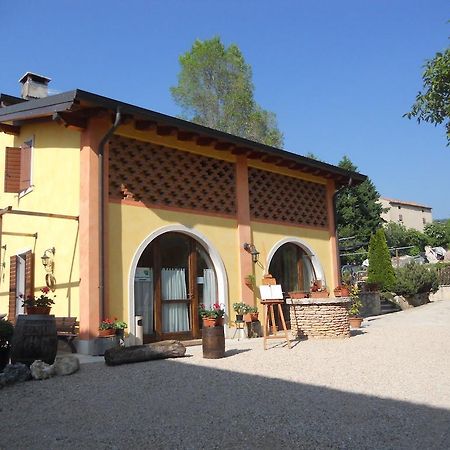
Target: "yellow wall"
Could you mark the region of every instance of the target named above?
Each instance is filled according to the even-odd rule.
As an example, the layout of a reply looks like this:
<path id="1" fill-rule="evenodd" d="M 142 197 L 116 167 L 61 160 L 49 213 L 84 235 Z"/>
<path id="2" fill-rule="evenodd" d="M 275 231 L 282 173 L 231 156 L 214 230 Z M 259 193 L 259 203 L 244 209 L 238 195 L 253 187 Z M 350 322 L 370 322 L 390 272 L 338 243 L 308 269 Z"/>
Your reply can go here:
<path id="1" fill-rule="evenodd" d="M 268 272 L 267 261 L 270 252 L 274 246 L 282 240 L 291 237 L 301 239 L 313 252 L 319 260 L 325 275 L 328 289 L 331 293 L 334 287 L 329 285 L 332 278 L 332 266 L 330 258 L 330 249 L 329 234 L 327 230 L 326 231 L 290 226 L 269 224 L 257 222 L 252 222 L 253 241 L 260 254 L 260 261 L 264 268 L 263 270 L 259 265 L 255 265 L 256 271 L 256 281 L 260 280 L 264 274 Z"/>
<path id="2" fill-rule="evenodd" d="M 110 315 L 129 320 L 128 299 L 129 274 L 133 257 L 141 243 L 152 233 L 158 229 L 166 226 L 176 224 L 183 225 L 204 235 L 220 255 L 227 271 L 229 296 L 234 301 L 238 301 L 239 297 L 238 276 L 238 247 L 237 224 L 235 220 L 208 216 L 152 209 L 141 207 L 109 203 L 109 268 L 110 278 L 109 283 Z"/>
<path id="3" fill-rule="evenodd" d="M 152 233 L 158 229 L 169 225 L 180 224 L 199 232 L 206 237 L 219 254 L 224 264 L 228 279 L 228 296 L 227 309 L 232 318 L 231 304 L 240 300 L 239 253 L 238 243 L 237 224 L 235 220 L 192 214 L 144 208 L 135 206 L 110 203 L 109 208 L 109 241 L 110 251 L 109 266 L 110 278 L 109 283 L 110 315 L 129 320 L 129 274 L 133 257 L 141 243 Z M 263 266 L 271 249 L 280 241 L 288 237 L 298 238 L 305 242 L 315 253 L 319 259 L 325 274 L 326 280 L 332 280 L 332 266 L 330 258 L 330 248 L 328 231 L 253 222 L 252 227 L 253 238 L 256 248 L 261 252 L 260 259 Z M 268 269 L 255 265 L 256 273 L 256 281 L 258 285 Z M 332 290 L 335 286 L 327 286 Z"/>
<path id="4" fill-rule="evenodd" d="M 79 168 L 80 136 L 78 132 L 72 131 L 53 123 L 41 123 L 33 125 L 22 126 L 20 136 L 15 137 L 0 133 L 0 173 L 4 175 L 5 165 L 5 146 L 20 146 L 24 141 L 34 138 L 32 162 L 32 190 L 21 198 L 16 194 L 4 193 L 4 176 L 0 177 L 0 209 L 11 205 L 14 210 L 20 210 L 79 216 L 80 172 Z M 2 235 L 2 245 L 6 245 L 6 250 L 1 250 L 2 273 L 0 279 L 0 312 L 8 312 L 9 280 L 9 261 L 11 256 L 31 249 L 35 254 L 35 287 L 37 291 L 45 285 L 45 271 L 40 259 L 46 248 L 56 247 L 55 264 L 55 276 L 57 281 L 56 298 L 52 313 L 59 316 L 78 316 L 79 308 L 79 293 L 78 222 L 74 220 L 23 215 L 4 214 L 3 219 L 3 232 L 38 233 L 37 240 L 32 237 Z"/>

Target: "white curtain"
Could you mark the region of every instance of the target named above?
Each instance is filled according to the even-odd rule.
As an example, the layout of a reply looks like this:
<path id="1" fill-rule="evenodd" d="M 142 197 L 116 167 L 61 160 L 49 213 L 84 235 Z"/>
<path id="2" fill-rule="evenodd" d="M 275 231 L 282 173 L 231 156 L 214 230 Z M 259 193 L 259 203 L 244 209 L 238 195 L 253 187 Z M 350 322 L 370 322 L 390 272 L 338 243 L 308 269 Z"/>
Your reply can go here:
<path id="1" fill-rule="evenodd" d="M 151 268 L 149 270 L 149 280 L 135 280 L 134 286 L 135 296 L 135 316 L 143 316 L 143 330 L 144 334 L 153 334 L 154 331 L 153 326 L 153 306 L 154 302 L 153 293 L 153 272 Z"/>
<path id="2" fill-rule="evenodd" d="M 166 268 L 161 269 L 161 283 L 163 307 L 162 328 L 162 332 L 180 332 L 189 331 L 188 303 L 178 303 L 170 304 L 172 300 L 176 300 L 187 299 L 187 294 L 185 274 L 185 268 L 176 268 L 172 269 Z"/>
<path id="3" fill-rule="evenodd" d="M 207 309 L 211 309 L 214 303 L 218 303 L 217 292 L 217 288 L 214 270 L 212 269 L 204 269 L 203 274 L 203 303 Z"/>

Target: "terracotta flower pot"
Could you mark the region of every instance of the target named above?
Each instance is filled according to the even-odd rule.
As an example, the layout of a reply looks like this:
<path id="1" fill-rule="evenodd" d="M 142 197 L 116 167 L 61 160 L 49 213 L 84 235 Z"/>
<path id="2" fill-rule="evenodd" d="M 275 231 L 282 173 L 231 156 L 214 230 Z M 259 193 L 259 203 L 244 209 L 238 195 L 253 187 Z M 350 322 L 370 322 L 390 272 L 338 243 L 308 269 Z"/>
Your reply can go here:
<path id="1" fill-rule="evenodd" d="M 108 329 L 100 329 L 98 332 L 98 336 L 101 337 L 106 337 L 115 336 L 116 332 L 116 330 L 112 328 Z"/>
<path id="2" fill-rule="evenodd" d="M 51 307 L 35 306 L 31 307 L 26 307 L 26 314 L 29 315 L 38 315 L 36 314 L 45 315 L 49 315 L 50 313 Z"/>
<path id="3" fill-rule="evenodd" d="M 349 323 L 351 328 L 360 328 L 362 323 L 363 319 L 362 317 L 356 317 L 352 316 L 354 317 L 349 317 Z"/>
<path id="4" fill-rule="evenodd" d="M 223 318 L 203 318 L 203 328 L 210 328 L 223 325 Z"/>

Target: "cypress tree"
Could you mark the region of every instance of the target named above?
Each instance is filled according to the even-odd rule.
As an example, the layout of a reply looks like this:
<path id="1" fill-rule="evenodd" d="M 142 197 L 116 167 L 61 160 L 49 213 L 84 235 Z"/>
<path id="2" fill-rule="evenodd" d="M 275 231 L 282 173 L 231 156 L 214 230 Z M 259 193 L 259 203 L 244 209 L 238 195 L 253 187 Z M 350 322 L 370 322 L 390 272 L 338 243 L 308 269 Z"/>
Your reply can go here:
<path id="1" fill-rule="evenodd" d="M 368 257 L 369 261 L 368 276 L 368 283 L 377 283 L 382 291 L 388 291 L 392 289 L 395 281 L 395 275 L 393 267 L 392 268 L 390 253 L 387 244 L 384 229 L 380 228 L 371 237 L 369 247 Z"/>

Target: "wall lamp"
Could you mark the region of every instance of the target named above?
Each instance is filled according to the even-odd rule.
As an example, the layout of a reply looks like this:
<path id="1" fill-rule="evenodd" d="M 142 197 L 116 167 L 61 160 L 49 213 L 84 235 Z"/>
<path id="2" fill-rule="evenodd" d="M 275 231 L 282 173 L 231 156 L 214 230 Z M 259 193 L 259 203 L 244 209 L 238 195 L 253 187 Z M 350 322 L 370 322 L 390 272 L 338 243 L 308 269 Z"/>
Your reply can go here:
<path id="1" fill-rule="evenodd" d="M 46 249 L 44 252 L 43 256 L 41 257 L 42 263 L 47 273 L 53 273 L 54 265 L 55 247 L 51 247 L 53 248 Z"/>
<path id="2" fill-rule="evenodd" d="M 253 263 L 257 263 L 259 259 L 259 254 L 260 254 L 257 250 L 254 244 L 244 243 L 243 246 L 244 250 L 251 254 Z"/>

